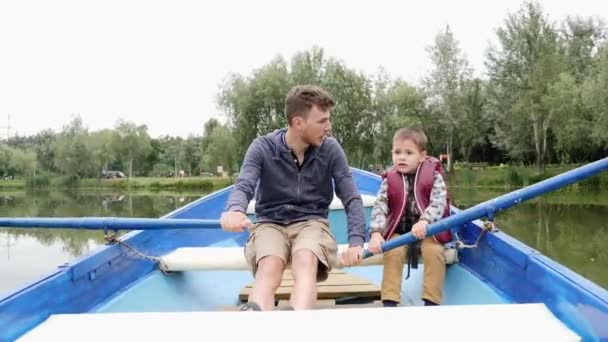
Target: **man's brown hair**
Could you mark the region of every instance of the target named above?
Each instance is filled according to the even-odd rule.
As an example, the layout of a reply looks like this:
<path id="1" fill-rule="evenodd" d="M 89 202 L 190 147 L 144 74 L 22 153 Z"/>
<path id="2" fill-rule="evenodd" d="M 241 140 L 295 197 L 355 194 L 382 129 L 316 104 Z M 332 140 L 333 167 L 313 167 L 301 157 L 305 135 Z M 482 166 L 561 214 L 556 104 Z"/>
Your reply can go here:
<path id="1" fill-rule="evenodd" d="M 285 111 L 288 124 L 290 125 L 295 116 L 300 116 L 305 117 L 315 104 L 322 111 L 330 110 L 335 106 L 335 102 L 331 95 L 321 88 L 313 85 L 298 85 L 291 88 L 286 97 L 285 104 Z"/>
<path id="2" fill-rule="evenodd" d="M 420 151 L 426 151 L 427 138 L 425 134 L 422 130 L 415 128 L 402 128 L 395 133 L 393 138 L 393 142 L 407 140 L 413 141 Z"/>

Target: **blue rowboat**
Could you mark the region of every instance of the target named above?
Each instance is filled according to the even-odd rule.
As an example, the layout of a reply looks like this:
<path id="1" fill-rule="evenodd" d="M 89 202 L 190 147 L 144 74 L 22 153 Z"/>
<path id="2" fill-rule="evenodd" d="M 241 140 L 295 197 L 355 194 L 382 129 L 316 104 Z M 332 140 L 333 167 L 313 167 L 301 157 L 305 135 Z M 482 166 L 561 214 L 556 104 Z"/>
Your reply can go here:
<path id="1" fill-rule="evenodd" d="M 508 340 L 572 340 L 595 341 L 608 340 L 608 291 L 502 232 L 489 229 L 490 225 L 478 220 L 546 192 L 586 178 L 608 169 L 608 157 L 581 168 L 486 202 L 466 210 L 452 209 L 452 216 L 428 227 L 430 233 L 450 229 L 459 237 L 456 247 L 476 245 L 474 248 L 456 248 L 458 261 L 448 266 L 444 291 L 444 306 L 424 308 L 420 299 L 423 269 L 421 264 L 403 284 L 402 307 L 394 309 L 362 308 L 352 305 L 323 310 L 246 313 L 225 310 L 240 304 L 239 291 L 253 280 L 244 263 L 242 248 L 247 238 L 247 233 L 229 233 L 221 230 L 217 222 L 232 187 L 219 190 L 158 219 L 126 220 L 113 218 L 39 219 L 1 218 L 0 226 L 103 229 L 110 243 L 59 268 L 50 274 L 0 299 L 0 341 L 25 340 L 91 340 L 162 339 L 199 340 L 204 336 L 216 332 L 226 339 L 301 340 L 324 337 L 334 331 L 342 337 L 359 339 L 422 337 L 428 340 Z M 336 268 L 379 285 L 382 277 L 381 256 L 371 256 L 366 252 L 365 266 L 344 268 L 336 260 Z M 376 174 L 352 168 L 355 181 L 363 196 L 368 220 L 380 179 Z M 347 242 L 345 214 L 339 200 L 335 200 L 329 214 L 332 230 L 340 244 Z M 387 242 L 383 249 L 387 250 L 413 241 L 407 233 L 398 241 Z M 137 229 L 117 238 L 111 234 L 113 229 Z M 302 329 L 302 322 L 309 322 L 328 329 Z"/>

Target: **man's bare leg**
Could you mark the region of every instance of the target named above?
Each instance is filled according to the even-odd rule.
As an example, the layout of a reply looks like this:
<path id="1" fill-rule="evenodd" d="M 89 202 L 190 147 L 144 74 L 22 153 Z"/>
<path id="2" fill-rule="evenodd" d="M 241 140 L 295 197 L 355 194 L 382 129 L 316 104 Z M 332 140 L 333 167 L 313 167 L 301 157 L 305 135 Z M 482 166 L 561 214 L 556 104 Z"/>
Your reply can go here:
<path id="1" fill-rule="evenodd" d="M 292 257 L 292 270 L 295 283 L 290 300 L 290 305 L 296 310 L 312 309 L 316 303 L 317 295 L 317 290 L 316 281 L 318 265 L 319 262 L 315 254 L 306 249 L 300 249 Z"/>
<path id="2" fill-rule="evenodd" d="M 248 301 L 250 302 L 254 302 L 260 306 L 262 310 L 271 310 L 274 308 L 275 300 L 275 291 L 280 285 L 282 279 L 283 271 L 285 266 L 283 261 L 280 257 L 274 256 L 266 256 L 259 260 L 255 277 L 255 281 L 251 290 Z"/>

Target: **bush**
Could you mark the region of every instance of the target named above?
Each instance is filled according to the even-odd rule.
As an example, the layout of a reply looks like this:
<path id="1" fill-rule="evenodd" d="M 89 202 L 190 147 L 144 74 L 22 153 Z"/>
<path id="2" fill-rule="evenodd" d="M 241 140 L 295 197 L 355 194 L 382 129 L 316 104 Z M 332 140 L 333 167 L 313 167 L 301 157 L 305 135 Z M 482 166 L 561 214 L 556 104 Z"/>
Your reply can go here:
<path id="1" fill-rule="evenodd" d="M 80 177 L 77 175 L 68 175 L 66 176 L 62 176 L 57 180 L 59 186 L 68 188 L 77 187 L 80 185 Z"/>
<path id="2" fill-rule="evenodd" d="M 460 176 L 461 184 L 466 185 L 476 185 L 477 181 L 476 173 L 470 169 L 466 168 L 468 169 L 464 169 L 460 170 L 459 175 Z"/>
<path id="3" fill-rule="evenodd" d="M 578 183 L 578 186 L 582 188 L 592 188 L 596 189 L 601 187 L 602 181 L 602 176 L 601 174 L 590 178 Z"/>
<path id="4" fill-rule="evenodd" d="M 37 176 L 33 176 L 27 179 L 25 183 L 27 188 L 32 188 L 49 187 L 51 183 L 51 175 L 45 172 L 42 172 L 35 175 Z"/>
<path id="5" fill-rule="evenodd" d="M 540 182 L 549 178 L 551 178 L 551 176 L 549 173 L 545 172 L 541 173 L 536 173 L 529 177 L 529 184 L 534 184 Z"/>
<path id="6" fill-rule="evenodd" d="M 523 186 L 524 184 L 524 179 L 522 176 L 515 168 L 511 167 L 505 167 L 504 170 L 503 177 L 505 185 L 510 186 Z"/>

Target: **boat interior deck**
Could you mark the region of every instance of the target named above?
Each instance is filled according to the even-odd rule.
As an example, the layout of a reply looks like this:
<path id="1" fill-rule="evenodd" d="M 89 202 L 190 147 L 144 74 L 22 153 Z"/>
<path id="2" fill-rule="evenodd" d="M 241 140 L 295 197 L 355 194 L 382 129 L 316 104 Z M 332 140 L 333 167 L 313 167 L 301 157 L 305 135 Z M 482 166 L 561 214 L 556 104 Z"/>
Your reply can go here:
<path id="1" fill-rule="evenodd" d="M 233 306 L 238 306 L 245 298 L 246 288 L 254 281 L 250 271 L 214 270 L 196 271 L 177 272 L 167 275 L 158 270 L 151 273 L 96 307 L 92 312 L 210 311 L 217 311 Z M 444 290 L 444 305 L 488 304 L 510 303 L 509 299 L 481 280 L 460 264 L 448 265 Z M 422 278 L 424 267 L 421 263 L 417 269 L 410 269 L 410 278 L 402 282 L 402 306 L 419 306 L 424 304 L 420 298 L 422 294 Z M 343 279 L 349 279 L 351 284 L 365 282 L 378 292 L 382 278 L 382 266 L 366 266 L 345 268 L 340 271 L 348 275 Z M 345 214 L 331 211 L 330 215 L 331 227 L 339 243 L 345 243 L 347 235 Z M 242 242 L 227 238 L 210 245 L 208 247 L 238 247 Z M 335 297 L 337 303 L 352 303 L 352 299 L 358 297 L 357 294 L 338 293 Z M 368 300 L 378 300 L 380 295 L 376 292 Z M 277 296 L 277 302 L 287 297 L 284 293 Z M 371 215 L 370 209 L 366 207 L 366 215 Z M 321 295 L 320 299 L 327 299 L 327 295 Z M 355 285 L 350 290 L 359 291 Z M 284 279 L 289 279 L 289 273 L 285 274 Z M 326 286 L 323 290 L 331 291 Z M 408 272 L 404 268 L 404 275 Z"/>
<path id="2" fill-rule="evenodd" d="M 153 272 L 147 276 L 94 309 L 93 312 L 157 312 L 180 311 L 221 311 L 228 307 L 237 306 L 245 299 L 246 289 L 254 279 L 249 271 L 214 271 L 192 271 L 175 273 L 166 275 L 159 271 Z M 493 304 L 507 303 L 509 301 L 457 263 L 448 267 L 444 292 L 444 305 Z M 350 290 L 356 292 L 350 294 L 346 291 L 334 292 L 333 298 L 327 294 L 333 291 L 330 286 L 320 286 L 320 299 L 334 299 L 338 305 L 352 303 L 353 297 L 363 298 L 362 302 L 377 301 L 382 274 L 382 266 L 349 267 L 342 270 L 347 276 L 343 278 L 350 281 L 357 280 L 367 283 L 367 297 L 361 297 L 361 287 L 350 284 Z M 421 300 L 423 265 L 419 265 L 419 269 L 412 269 L 410 278 L 404 281 L 402 287 L 402 306 L 419 306 L 423 304 Z M 284 291 L 277 297 L 277 301 L 288 297 Z M 338 278 L 329 278 L 333 283 Z M 347 283 L 340 285 L 349 287 Z"/>

